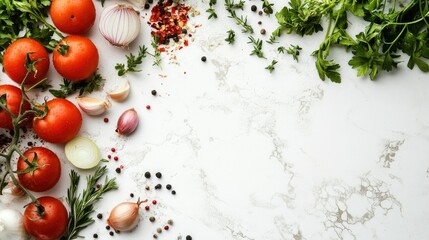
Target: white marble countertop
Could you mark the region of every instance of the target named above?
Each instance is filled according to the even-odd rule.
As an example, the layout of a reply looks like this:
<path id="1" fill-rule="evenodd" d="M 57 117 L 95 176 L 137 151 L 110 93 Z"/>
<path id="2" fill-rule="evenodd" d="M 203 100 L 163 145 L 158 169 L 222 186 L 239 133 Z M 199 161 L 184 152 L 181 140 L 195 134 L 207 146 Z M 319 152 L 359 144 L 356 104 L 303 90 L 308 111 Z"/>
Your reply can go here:
<path id="1" fill-rule="evenodd" d="M 119 189 L 106 195 L 96 206 L 96 212 L 104 215 L 103 220 L 98 220 L 81 234 L 90 240 L 96 232 L 100 239 L 151 239 L 157 228 L 165 225 L 168 219 L 173 219 L 174 225 L 157 239 L 176 239 L 190 235 L 197 240 L 281 240 L 355 239 L 376 240 L 429 239 L 427 227 L 429 220 L 429 147 L 429 77 L 416 69 L 411 72 L 403 63 L 395 72 L 385 73 L 375 81 L 360 77 L 346 64 L 351 55 L 340 50 L 334 50 L 332 56 L 341 64 L 342 84 L 319 80 L 311 52 L 316 49 L 323 33 L 304 38 L 292 35 L 282 35 L 282 45 L 299 44 L 302 48 L 298 63 L 288 54 L 279 55 L 275 47 L 264 44 L 267 60 L 249 56 L 251 49 L 247 38 L 226 14 L 221 0 L 217 6 L 219 19 L 208 21 L 205 13 L 190 20 L 202 25 L 194 34 L 194 40 L 188 47 L 176 52 L 178 64 L 172 63 L 164 53 L 162 68 L 152 66 L 152 58 L 145 59 L 140 73 L 126 75 L 132 87 L 130 98 L 122 103 L 114 103 L 111 109 L 101 117 L 85 116 L 81 134 L 96 141 L 105 157 L 109 154 L 118 156 L 120 161 L 107 163 L 110 177 L 117 177 Z M 103 91 L 91 94 L 100 97 L 122 83 L 125 78 L 118 77 L 114 68 L 116 62 L 125 62 L 125 54 L 136 51 L 139 44 L 150 45 L 150 28 L 146 23 L 149 11 L 143 11 L 142 33 L 130 50 L 111 47 L 100 35 L 95 26 L 88 35 L 100 49 L 100 72 L 107 80 Z M 158 200 L 158 204 L 149 211 L 141 210 L 141 223 L 133 232 L 116 234 L 113 238 L 105 228 L 108 212 L 118 203 L 124 201 L 136 201 L 138 197 Z M 115 133 L 116 121 L 121 112 L 134 107 L 140 115 L 140 127 L 131 137 L 120 137 Z M 63 177 L 53 190 L 39 195 L 55 195 L 64 201 L 69 181 L 67 175 L 72 167 L 64 157 L 63 146 L 44 143 L 58 153 L 63 163 Z M 250 11 L 251 0 L 246 6 L 249 21 L 255 28 L 255 36 L 265 40 L 269 35 L 261 36 L 258 31 L 264 27 L 269 34 L 275 27 L 275 17 L 260 16 Z M 228 29 L 234 29 L 237 35 L 235 45 L 228 45 L 224 40 Z M 207 7 L 208 2 L 192 1 L 188 3 L 203 13 Z M 265 68 L 274 59 L 280 61 L 271 75 Z M 162 190 L 145 190 L 146 184 L 152 188 L 157 183 L 164 185 Z M 59 83 L 60 79 L 52 67 L 49 77 Z M 173 196 L 165 187 L 169 182 L 178 193 Z M 121 165 L 125 166 L 121 174 L 116 174 L 114 170 Z M 143 176 L 147 170 L 153 174 L 149 181 Z M 160 179 L 153 177 L 158 170 L 164 176 Z M 157 217 L 155 223 L 148 222 L 151 215 Z M 8 82 L 5 74 L 1 73 L 0 80 Z M 277 11 L 281 6 L 280 1 L 274 1 Z M 157 96 L 150 95 L 153 88 L 158 92 Z M 207 56 L 207 63 L 200 60 L 201 56 Z M 112 146 L 118 150 L 113 154 L 109 151 Z M 103 117 L 109 117 L 109 123 L 103 123 Z M 92 171 L 79 171 L 83 176 Z M 101 6 L 96 2 L 99 15 Z"/>

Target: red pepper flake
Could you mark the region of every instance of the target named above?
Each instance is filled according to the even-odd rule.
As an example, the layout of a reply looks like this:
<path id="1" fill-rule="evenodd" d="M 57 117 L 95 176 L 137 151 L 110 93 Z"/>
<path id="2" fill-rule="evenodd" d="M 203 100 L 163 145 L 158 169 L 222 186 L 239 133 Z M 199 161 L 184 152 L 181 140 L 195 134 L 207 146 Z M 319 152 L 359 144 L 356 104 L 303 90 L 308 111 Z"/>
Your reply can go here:
<path id="1" fill-rule="evenodd" d="M 112 147 L 111 150 L 111 152 L 116 152 L 116 149 Z"/>
<path id="2" fill-rule="evenodd" d="M 156 199 L 155 201 L 154 199 L 152 202 L 153 205 L 156 205 L 157 203 Z"/>
<path id="3" fill-rule="evenodd" d="M 164 225 L 164 230 L 167 230 L 165 231 L 169 230 L 169 226 L 167 224 L 165 227 Z"/>
<path id="4" fill-rule="evenodd" d="M 186 6 L 185 4 L 171 1 L 160 1 L 158 4 L 154 5 L 151 11 L 151 15 L 148 23 L 153 29 L 151 35 L 158 38 L 158 44 L 164 44 L 168 45 L 171 39 L 175 42 L 179 42 L 182 38 L 186 36 L 186 32 L 187 31 L 183 30 L 186 26 L 188 22 L 188 13 L 191 8 L 190 6 Z M 161 53 L 163 51 L 160 49 Z"/>
<path id="5" fill-rule="evenodd" d="M 116 161 L 118 161 L 119 157 L 118 159 L 118 156 L 115 156 L 114 159 Z"/>
<path id="6" fill-rule="evenodd" d="M 145 210 L 148 211 L 150 210 L 150 208 L 147 204 L 147 206 L 145 206 Z"/>
<path id="7" fill-rule="evenodd" d="M 107 117 L 102 120 L 106 123 L 110 122 L 109 121 L 109 119 Z"/>
<path id="8" fill-rule="evenodd" d="M 102 186 L 100 184 L 96 184 L 96 188 L 98 189 Z"/>
<path id="9" fill-rule="evenodd" d="M 146 105 L 146 109 L 149 110 L 151 109 L 151 106 L 150 105 Z"/>
<path id="10" fill-rule="evenodd" d="M 110 154 L 107 156 L 109 160 L 110 158 L 111 160 L 111 155 Z"/>

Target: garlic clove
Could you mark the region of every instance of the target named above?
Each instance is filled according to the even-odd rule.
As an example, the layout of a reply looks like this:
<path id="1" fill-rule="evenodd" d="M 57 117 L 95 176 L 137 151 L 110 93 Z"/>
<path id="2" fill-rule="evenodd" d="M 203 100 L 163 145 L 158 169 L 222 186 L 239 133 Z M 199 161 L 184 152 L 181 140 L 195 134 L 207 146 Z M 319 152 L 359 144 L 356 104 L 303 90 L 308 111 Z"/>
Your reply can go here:
<path id="1" fill-rule="evenodd" d="M 108 93 L 109 97 L 113 100 L 119 102 L 121 102 L 125 100 L 129 96 L 130 90 L 130 86 L 128 81 L 126 81 L 123 86 L 120 87 L 115 90 Z"/>
<path id="2" fill-rule="evenodd" d="M 132 108 L 133 109 L 129 109 L 122 113 L 118 120 L 117 125 L 116 132 L 121 135 L 129 135 L 135 131 L 139 123 L 138 115 L 136 111 Z"/>
<path id="3" fill-rule="evenodd" d="M 92 116 L 100 115 L 106 111 L 111 105 L 109 101 L 91 97 L 77 97 L 76 99 L 78 104 L 82 111 Z"/>
<path id="4" fill-rule="evenodd" d="M 146 3 L 146 0 L 128 0 L 126 1 L 138 8 L 143 9 Z"/>

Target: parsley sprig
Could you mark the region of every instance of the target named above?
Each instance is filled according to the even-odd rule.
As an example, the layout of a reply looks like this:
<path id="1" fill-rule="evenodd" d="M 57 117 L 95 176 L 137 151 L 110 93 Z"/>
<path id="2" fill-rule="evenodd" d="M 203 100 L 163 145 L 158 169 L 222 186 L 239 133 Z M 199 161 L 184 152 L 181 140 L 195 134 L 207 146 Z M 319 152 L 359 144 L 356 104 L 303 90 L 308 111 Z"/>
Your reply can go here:
<path id="1" fill-rule="evenodd" d="M 96 188 L 97 182 L 106 174 L 107 170 L 106 166 L 96 168 L 94 175 L 91 175 L 86 178 L 87 182 L 86 187 L 79 195 L 77 192 L 80 180 L 80 176 L 72 169 L 69 175 L 71 182 L 67 192 L 67 196 L 66 200 L 70 209 L 68 221 L 68 227 L 64 237 L 68 240 L 74 239 L 78 237 L 79 232 L 94 222 L 94 220 L 91 216 L 94 211 L 94 204 L 101 199 L 103 194 L 110 191 L 118 188 L 115 178 L 109 179 L 106 177 L 103 184 L 100 184 L 100 188 Z"/>
<path id="2" fill-rule="evenodd" d="M 63 83 L 61 84 L 60 85 L 60 89 L 49 89 L 49 92 L 56 97 L 61 98 L 65 98 L 70 95 L 78 91 L 79 91 L 79 96 L 83 95 L 85 93 L 92 93 L 93 91 L 100 90 L 103 86 L 105 81 L 100 74 L 96 73 L 90 78 L 90 79 L 82 81 L 76 82 L 72 82 L 66 79 L 63 79 Z"/>
<path id="3" fill-rule="evenodd" d="M 140 46 L 139 45 L 139 50 L 137 56 L 131 53 L 127 56 L 126 55 L 127 60 L 126 67 L 125 64 L 117 63 L 115 67 L 118 73 L 118 76 L 122 76 L 129 72 L 140 72 L 141 70 L 136 67 L 141 64 L 142 64 L 143 60 L 146 56 L 147 52 L 147 47 L 144 45 Z"/>

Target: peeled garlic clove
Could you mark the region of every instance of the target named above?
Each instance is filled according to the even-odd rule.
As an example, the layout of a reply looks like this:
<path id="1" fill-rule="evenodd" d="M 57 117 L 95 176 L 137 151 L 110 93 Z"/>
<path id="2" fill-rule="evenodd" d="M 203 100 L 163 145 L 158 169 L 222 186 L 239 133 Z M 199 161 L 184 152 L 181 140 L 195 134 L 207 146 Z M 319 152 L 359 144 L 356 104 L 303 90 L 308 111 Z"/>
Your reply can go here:
<path id="1" fill-rule="evenodd" d="M 108 101 L 96 98 L 88 97 L 77 97 L 77 102 L 79 106 L 82 110 L 83 111 L 89 115 L 95 116 L 104 113 L 111 105 L 112 104 Z"/>
<path id="2" fill-rule="evenodd" d="M 122 102 L 123 101 L 129 96 L 130 90 L 130 86 L 128 81 L 126 81 L 123 86 L 120 87 L 113 91 L 108 93 L 108 94 L 110 97 L 112 99 L 118 102 Z"/>
<path id="3" fill-rule="evenodd" d="M 134 109 L 129 109 L 124 112 L 121 115 L 118 120 L 117 125 L 116 132 L 121 135 L 129 135 L 135 131 L 139 123 L 139 121 L 137 113 Z"/>
<path id="4" fill-rule="evenodd" d="M 111 44 L 115 46 L 122 47 L 128 47 L 129 44 L 136 39 L 140 32 L 141 25 L 139 12 L 129 5 L 125 4 L 117 4 L 104 8 L 104 9 L 101 15 L 99 25 L 99 30 L 102 36 Z"/>

